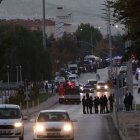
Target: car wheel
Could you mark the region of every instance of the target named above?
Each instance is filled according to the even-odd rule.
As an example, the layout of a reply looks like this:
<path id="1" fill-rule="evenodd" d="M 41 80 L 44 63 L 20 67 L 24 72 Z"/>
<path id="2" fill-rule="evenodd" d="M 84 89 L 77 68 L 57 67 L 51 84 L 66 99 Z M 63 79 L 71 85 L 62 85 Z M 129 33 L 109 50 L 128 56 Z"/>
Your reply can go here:
<path id="1" fill-rule="evenodd" d="M 22 135 L 23 136 L 19 137 L 19 140 L 24 140 L 24 136 Z"/>

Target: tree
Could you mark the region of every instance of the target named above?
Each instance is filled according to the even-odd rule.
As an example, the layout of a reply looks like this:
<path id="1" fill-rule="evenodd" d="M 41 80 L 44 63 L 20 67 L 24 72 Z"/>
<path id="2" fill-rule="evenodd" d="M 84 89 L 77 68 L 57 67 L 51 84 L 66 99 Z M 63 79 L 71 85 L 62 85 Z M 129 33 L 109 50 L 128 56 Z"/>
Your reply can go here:
<path id="1" fill-rule="evenodd" d="M 139 55 L 140 47 L 139 49 L 140 41 L 140 16 L 139 12 L 140 6 L 140 1 L 138 0 L 124 0 L 126 1 L 121 0 L 117 0 L 117 1 L 108 2 L 114 10 L 114 17 L 117 19 L 115 20 L 125 25 L 126 31 L 126 35 L 125 39 L 127 40 L 131 40 L 133 43 L 131 47 L 130 47 L 127 55 L 129 55 L 130 56 L 133 51 L 134 54 L 135 52 L 137 57 L 140 61 L 140 53 Z"/>
<path id="2" fill-rule="evenodd" d="M 82 45 L 81 50 L 86 51 L 88 51 L 84 49 L 84 45 L 86 47 L 90 46 L 89 47 L 91 53 L 92 49 L 94 49 L 92 50 L 96 49 L 91 47 L 94 46 L 96 47 L 96 45 L 99 41 L 103 39 L 103 37 L 101 33 L 98 29 L 93 26 L 91 26 L 91 25 L 87 23 L 88 24 L 83 24 L 83 23 L 79 25 L 75 33 L 74 34 L 76 38 L 77 36 L 77 41 L 82 43 L 78 44 L 80 46 L 81 44 L 81 47 Z"/>
<path id="3" fill-rule="evenodd" d="M 23 80 L 26 79 L 33 81 L 37 81 L 46 79 L 50 79 L 52 75 L 52 68 L 50 56 L 48 52 L 43 48 L 42 43 L 42 32 L 40 31 L 30 31 L 27 29 L 19 25 L 8 23 L 10 22 L 5 21 L 0 23 L 0 72 L 0 77 L 5 81 L 7 81 L 7 65 L 9 65 L 10 77 L 10 81 L 16 81 L 16 66 L 22 65 L 22 76 Z"/>

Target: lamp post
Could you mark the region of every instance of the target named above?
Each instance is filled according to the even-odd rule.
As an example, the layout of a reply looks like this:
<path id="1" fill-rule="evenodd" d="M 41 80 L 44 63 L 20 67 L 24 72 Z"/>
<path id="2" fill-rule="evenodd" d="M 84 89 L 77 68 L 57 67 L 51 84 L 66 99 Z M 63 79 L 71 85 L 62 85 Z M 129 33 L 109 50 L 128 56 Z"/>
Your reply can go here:
<path id="1" fill-rule="evenodd" d="M 18 83 L 18 78 L 19 80 L 18 75 L 18 65 L 16 66 L 17 72 L 17 85 Z"/>
<path id="2" fill-rule="evenodd" d="M 43 33 L 43 47 L 46 48 L 46 39 L 45 30 L 46 32 L 45 23 L 45 0 L 42 0 L 43 6 L 43 25 L 42 29 Z"/>
<path id="3" fill-rule="evenodd" d="M 19 69 L 20 67 L 20 82 L 22 82 L 22 70 L 21 72 L 22 68 L 20 64 Z"/>
<path id="4" fill-rule="evenodd" d="M 10 81 L 9 74 L 10 76 L 9 71 L 10 66 L 8 64 L 7 66 L 7 82 L 8 86 L 7 84 L 8 88 L 8 97 L 9 95 L 9 83 Z M 5 93 L 5 104 L 6 102 L 7 96 L 5 91 Z M 8 102 L 9 104 L 9 99 Z"/>
<path id="5" fill-rule="evenodd" d="M 92 25 L 91 27 L 91 35 L 90 36 L 91 38 L 92 50 L 91 54 L 93 55 L 93 37 L 92 33 L 93 35 L 92 30 Z"/>

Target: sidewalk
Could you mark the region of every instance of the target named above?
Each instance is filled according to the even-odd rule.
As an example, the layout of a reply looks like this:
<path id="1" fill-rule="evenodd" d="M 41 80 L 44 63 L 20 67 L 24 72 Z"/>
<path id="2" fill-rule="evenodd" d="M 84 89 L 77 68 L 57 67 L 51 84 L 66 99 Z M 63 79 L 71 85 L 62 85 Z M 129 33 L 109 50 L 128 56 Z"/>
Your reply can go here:
<path id="1" fill-rule="evenodd" d="M 117 112 L 113 114 L 112 115 L 114 122 L 122 139 L 123 140 L 140 140 L 140 110 L 137 110 L 137 106 L 140 107 L 140 94 L 138 94 L 137 89 L 138 91 L 137 86 L 133 86 L 133 98 L 134 110 L 132 111 L 128 111 L 122 110 L 124 111 Z"/>
<path id="2" fill-rule="evenodd" d="M 27 109 L 29 110 L 26 109 L 22 110 L 22 114 L 24 115 L 31 116 L 35 113 L 39 112 L 39 111 L 44 109 L 48 109 L 57 103 L 58 103 L 58 95 L 53 95 L 55 96 L 50 97 L 47 101 L 43 102 L 40 104 L 38 105 L 40 106 L 36 106 L 32 108 Z"/>

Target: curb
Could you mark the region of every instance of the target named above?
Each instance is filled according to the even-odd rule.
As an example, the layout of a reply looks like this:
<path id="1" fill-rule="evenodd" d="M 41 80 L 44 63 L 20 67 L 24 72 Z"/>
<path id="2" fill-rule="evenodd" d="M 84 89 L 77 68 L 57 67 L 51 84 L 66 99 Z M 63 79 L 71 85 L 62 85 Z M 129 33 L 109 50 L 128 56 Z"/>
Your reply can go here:
<path id="1" fill-rule="evenodd" d="M 119 128 L 119 126 L 117 126 L 117 120 L 115 120 L 115 119 L 112 114 L 111 116 L 113 120 L 113 124 L 114 122 L 115 128 L 116 128 L 121 139 L 122 140 L 127 140 L 125 136 L 124 136 L 122 132 Z"/>
<path id="2" fill-rule="evenodd" d="M 27 113 L 27 109 L 22 110 L 22 114 L 26 116 L 30 116 L 29 117 L 33 116 L 33 115 L 41 110 L 48 109 L 58 103 L 58 97 L 59 96 L 55 95 L 51 97 L 46 101 L 45 101 L 40 104 L 38 105 L 40 106 L 36 106 L 32 108 L 29 108 L 28 111 Z"/>

